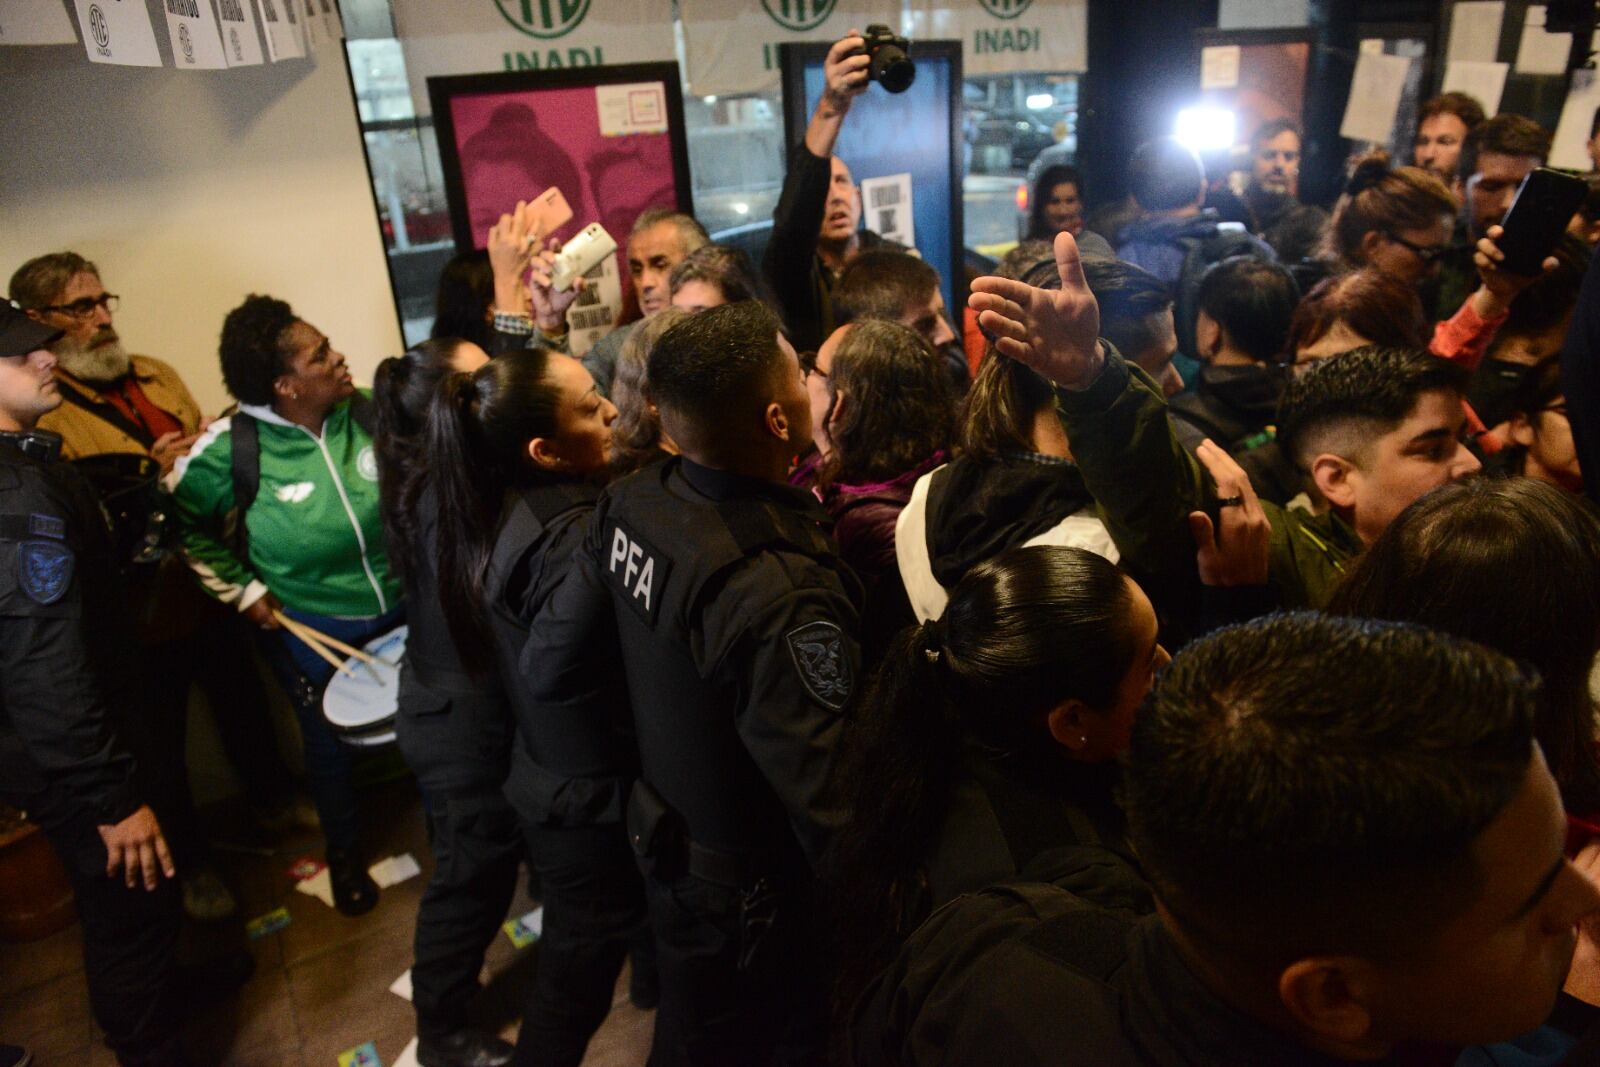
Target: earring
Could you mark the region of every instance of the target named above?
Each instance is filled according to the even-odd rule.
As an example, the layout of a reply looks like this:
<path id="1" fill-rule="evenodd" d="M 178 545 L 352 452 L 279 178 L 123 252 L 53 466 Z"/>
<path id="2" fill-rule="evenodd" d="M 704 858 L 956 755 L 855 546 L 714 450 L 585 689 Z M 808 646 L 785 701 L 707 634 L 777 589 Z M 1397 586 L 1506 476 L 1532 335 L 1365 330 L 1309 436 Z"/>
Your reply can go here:
<path id="1" fill-rule="evenodd" d="M 291 390 L 290 395 L 291 399 L 298 399 L 298 393 Z"/>

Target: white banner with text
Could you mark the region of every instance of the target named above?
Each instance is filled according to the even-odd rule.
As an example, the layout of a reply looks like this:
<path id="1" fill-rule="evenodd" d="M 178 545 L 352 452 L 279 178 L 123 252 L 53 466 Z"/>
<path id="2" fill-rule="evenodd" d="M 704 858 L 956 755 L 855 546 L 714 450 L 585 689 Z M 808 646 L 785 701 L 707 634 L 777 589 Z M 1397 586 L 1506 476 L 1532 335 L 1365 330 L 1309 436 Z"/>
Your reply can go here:
<path id="1" fill-rule="evenodd" d="M 864 31 L 869 24 L 882 23 L 898 34 L 901 30 L 899 14 L 885 15 L 885 5 L 875 0 L 678 0 L 686 46 L 687 78 L 691 94 L 700 96 L 760 92 L 778 87 L 780 74 L 778 45 L 789 42 L 838 40 L 852 28 Z"/>
<path id="2" fill-rule="evenodd" d="M 912 0 L 909 35 L 913 39 L 960 39 L 963 43 L 963 75 L 972 76 L 1028 72 L 1053 73 L 1081 73 L 1087 71 L 1087 0 Z"/>
<path id="3" fill-rule="evenodd" d="M 431 112 L 425 79 L 435 76 L 672 61 L 676 59 L 670 4 L 659 0 L 451 0 L 392 0 L 396 31 L 402 43 L 413 100 L 419 116 Z"/>

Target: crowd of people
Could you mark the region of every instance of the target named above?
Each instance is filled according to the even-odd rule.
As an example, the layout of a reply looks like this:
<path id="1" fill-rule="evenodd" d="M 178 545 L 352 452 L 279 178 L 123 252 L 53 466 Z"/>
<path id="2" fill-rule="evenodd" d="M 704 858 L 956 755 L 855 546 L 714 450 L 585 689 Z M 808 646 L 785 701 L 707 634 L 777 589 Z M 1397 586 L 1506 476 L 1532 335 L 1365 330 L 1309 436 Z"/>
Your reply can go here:
<path id="1" fill-rule="evenodd" d="M 237 910 L 198 825 L 182 760 L 190 684 L 201 685 L 256 821 L 268 832 L 321 829 L 335 907 L 353 917 L 376 905 L 349 745 L 322 712 L 337 665 L 308 631 L 352 648 L 407 626 L 394 730 L 423 798 L 435 864 L 416 919 L 413 995 L 424 1067 L 580 1064 L 629 960 L 633 1001 L 656 1012 L 651 1064 L 1511 1064 L 1600 1063 L 1600 755 L 1594 729 L 1600 646 L 1600 465 L 1600 181 L 1535 275 L 1512 272 L 1497 241 L 1517 186 L 1549 153 L 1548 132 L 1453 92 L 1423 105 L 1410 166 L 1375 151 L 1353 159 L 1332 212 L 1298 201 L 1299 128 L 1274 119 L 1252 135 L 1250 173 L 1234 189 L 1172 138 L 1143 144 L 1128 162 L 1130 198 L 1097 207 L 1072 166 L 1043 169 L 1026 238 L 985 276 L 954 280 L 968 301 L 954 322 L 937 270 L 861 225 L 860 191 L 833 147 L 868 74 L 856 35 L 829 50 L 822 97 L 790 162 L 761 264 L 666 206 L 639 215 L 624 248 L 637 315 L 584 353 L 571 351 L 565 315 L 582 290 L 552 287 L 556 244 L 521 203 L 442 272 L 433 338 L 379 365 L 371 390 L 359 389 L 334 342 L 281 298 L 250 294 L 222 322 L 218 369 L 236 406 L 208 419 L 171 365 L 124 349 L 99 267 L 69 251 L 20 265 L 0 314 L 0 792 L 50 836 L 78 895 L 92 1010 L 121 1064 L 181 1065 L 182 989 L 226 990 L 248 978 L 248 960 L 178 966 L 180 917 L 217 922 Z M 469 1023 L 485 951 L 506 917 L 522 865 L 544 909 L 536 970 L 515 1047 Z M 273 736 L 259 658 L 296 713 L 308 796 L 299 796 Z"/>

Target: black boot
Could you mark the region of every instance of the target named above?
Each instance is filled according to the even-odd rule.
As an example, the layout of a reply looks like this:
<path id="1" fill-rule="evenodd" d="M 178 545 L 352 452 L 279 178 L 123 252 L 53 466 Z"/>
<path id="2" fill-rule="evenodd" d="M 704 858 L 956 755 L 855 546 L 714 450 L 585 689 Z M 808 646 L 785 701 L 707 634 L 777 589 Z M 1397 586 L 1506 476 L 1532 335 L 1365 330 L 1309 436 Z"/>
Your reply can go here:
<path id="1" fill-rule="evenodd" d="M 379 890 L 354 851 L 330 850 L 326 851 L 330 881 L 336 908 L 344 915 L 354 917 L 370 912 L 377 902 Z"/>
<path id="2" fill-rule="evenodd" d="M 511 1062 L 515 1051 L 512 1045 L 490 1034 L 470 1029 L 465 1029 L 439 1037 L 418 1037 L 417 1061 L 421 1067 L 504 1067 Z"/>

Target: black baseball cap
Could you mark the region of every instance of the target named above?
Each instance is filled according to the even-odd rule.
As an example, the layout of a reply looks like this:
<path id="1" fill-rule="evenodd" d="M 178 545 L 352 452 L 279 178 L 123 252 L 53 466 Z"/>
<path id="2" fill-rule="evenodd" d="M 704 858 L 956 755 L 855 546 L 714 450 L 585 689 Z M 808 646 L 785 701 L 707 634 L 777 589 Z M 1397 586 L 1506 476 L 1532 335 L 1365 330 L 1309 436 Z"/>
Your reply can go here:
<path id="1" fill-rule="evenodd" d="M 0 357 L 21 356 L 46 347 L 53 343 L 63 335 L 64 331 L 47 326 L 32 319 L 12 302 L 0 300 Z"/>

